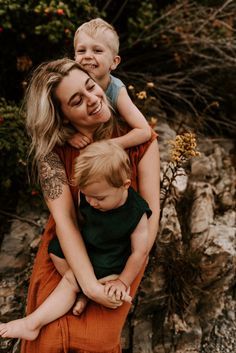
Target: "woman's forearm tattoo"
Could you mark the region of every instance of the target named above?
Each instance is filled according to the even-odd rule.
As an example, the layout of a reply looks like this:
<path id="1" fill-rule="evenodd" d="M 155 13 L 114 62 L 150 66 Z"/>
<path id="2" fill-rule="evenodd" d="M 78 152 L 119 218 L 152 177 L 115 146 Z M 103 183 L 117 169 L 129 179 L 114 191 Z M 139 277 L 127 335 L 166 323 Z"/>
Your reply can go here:
<path id="1" fill-rule="evenodd" d="M 63 190 L 62 185 L 68 184 L 66 175 L 64 167 L 57 154 L 53 152 L 51 152 L 41 159 L 39 165 L 39 174 L 42 190 L 45 198 L 53 200 L 57 199 L 61 195 Z"/>

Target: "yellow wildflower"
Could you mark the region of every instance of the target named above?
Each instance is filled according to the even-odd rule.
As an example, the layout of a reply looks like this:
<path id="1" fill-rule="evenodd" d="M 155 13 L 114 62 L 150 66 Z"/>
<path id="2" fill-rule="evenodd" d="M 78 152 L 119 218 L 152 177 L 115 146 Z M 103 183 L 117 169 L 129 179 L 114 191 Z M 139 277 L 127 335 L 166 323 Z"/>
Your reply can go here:
<path id="1" fill-rule="evenodd" d="M 146 91 L 141 91 L 136 94 L 138 98 L 138 99 L 142 100 L 147 98 L 147 94 Z"/>
<path id="2" fill-rule="evenodd" d="M 180 135 L 177 135 L 175 139 L 170 141 L 170 145 L 172 146 L 171 153 L 170 153 L 172 161 L 177 163 L 182 161 L 183 162 L 190 158 L 200 156 L 200 152 L 196 150 L 197 146 L 196 139 L 194 134 L 190 132 L 187 132 Z"/>
<path id="3" fill-rule="evenodd" d="M 152 82 L 147 82 L 147 87 L 152 88 L 154 87 L 154 83 Z"/>
<path id="4" fill-rule="evenodd" d="M 149 121 L 149 125 L 153 128 L 154 128 L 158 125 L 157 124 L 158 119 L 154 117 L 151 117 Z"/>

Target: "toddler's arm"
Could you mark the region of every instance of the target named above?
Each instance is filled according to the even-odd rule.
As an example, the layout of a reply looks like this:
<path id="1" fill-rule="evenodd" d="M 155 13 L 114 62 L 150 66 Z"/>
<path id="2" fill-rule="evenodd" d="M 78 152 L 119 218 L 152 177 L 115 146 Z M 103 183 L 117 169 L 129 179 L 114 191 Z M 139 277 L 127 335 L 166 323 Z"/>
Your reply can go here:
<path id="1" fill-rule="evenodd" d="M 147 216 L 148 215 L 144 214 L 141 219 L 137 226 L 131 235 L 131 249 L 132 253 L 129 257 L 123 270 L 119 276 L 116 280 L 108 282 L 105 286 L 105 292 L 110 298 L 115 294 L 116 298 L 122 299 L 123 294 L 130 286 L 138 274 L 147 258 L 148 254 L 148 223 Z"/>
<path id="2" fill-rule="evenodd" d="M 83 148 L 85 147 L 92 142 L 88 137 L 84 135 L 79 132 L 76 132 L 68 141 L 68 143 L 72 146 L 76 148 Z"/>
<path id="3" fill-rule="evenodd" d="M 109 289 L 113 284 L 116 288 L 116 290 L 114 294 L 113 293 L 114 298 L 112 299 L 116 299 L 118 296 L 120 301 L 121 299 L 122 301 L 132 303 L 132 297 L 129 295 L 130 291 L 130 287 L 128 288 L 127 289 L 126 285 L 119 280 L 119 275 L 114 274 L 105 277 L 98 280 L 101 284 L 105 285 L 104 290 L 106 293 L 106 295 L 109 291 Z"/>
<path id="4" fill-rule="evenodd" d="M 127 133 L 127 134 L 120 137 L 114 139 L 121 147 L 125 149 L 134 146 L 138 145 L 145 142 L 149 140 L 151 136 L 151 129 L 147 121 L 143 115 L 140 111 L 134 104 L 129 96 L 127 91 L 125 87 L 121 87 L 117 100 L 117 108 L 118 112 L 123 119 L 128 123 L 128 125 L 132 127 L 132 130 Z"/>

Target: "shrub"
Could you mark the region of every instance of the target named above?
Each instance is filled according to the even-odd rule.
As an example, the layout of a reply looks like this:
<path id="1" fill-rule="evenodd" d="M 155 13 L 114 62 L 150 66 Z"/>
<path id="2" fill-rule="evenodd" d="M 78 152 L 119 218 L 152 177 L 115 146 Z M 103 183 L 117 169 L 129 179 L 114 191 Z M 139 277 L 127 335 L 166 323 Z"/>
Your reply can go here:
<path id="1" fill-rule="evenodd" d="M 4 99 L 0 99 L 0 152 L 1 156 L 0 161 L 0 168 L 1 172 L 0 176 L 1 196 L 9 192 L 9 190 L 16 189 L 20 186 L 26 185 L 27 176 L 26 169 L 26 161 L 28 141 L 25 129 L 24 119 L 20 112 L 20 108 L 12 102 L 8 102 Z"/>

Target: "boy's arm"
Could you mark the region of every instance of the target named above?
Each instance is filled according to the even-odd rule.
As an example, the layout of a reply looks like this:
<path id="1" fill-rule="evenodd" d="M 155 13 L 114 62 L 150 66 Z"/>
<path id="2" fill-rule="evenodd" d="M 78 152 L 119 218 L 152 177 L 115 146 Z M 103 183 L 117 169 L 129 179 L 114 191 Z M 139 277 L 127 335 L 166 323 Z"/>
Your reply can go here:
<path id="1" fill-rule="evenodd" d="M 140 111 L 134 104 L 129 96 L 127 91 L 125 87 L 121 87 L 117 100 L 117 108 L 118 112 L 123 119 L 127 122 L 130 127 L 133 129 L 125 135 L 114 139 L 121 147 L 125 149 L 145 142 L 149 140 L 151 136 L 151 129 L 147 121 L 143 115 Z"/>
<path id="2" fill-rule="evenodd" d="M 148 215 L 144 214 L 141 219 L 137 226 L 131 235 L 131 249 L 132 253 L 129 257 L 123 270 L 117 279 L 113 281 L 107 283 L 105 287 L 105 293 L 112 297 L 115 293 L 117 298 L 122 299 L 122 295 L 128 288 L 134 280 L 138 274 L 147 258 L 148 254 L 148 223 L 147 216 Z"/>
<path id="3" fill-rule="evenodd" d="M 68 141 L 68 143 L 72 146 L 76 148 L 83 148 L 85 147 L 93 141 L 88 137 L 84 135 L 79 132 L 76 132 Z"/>

